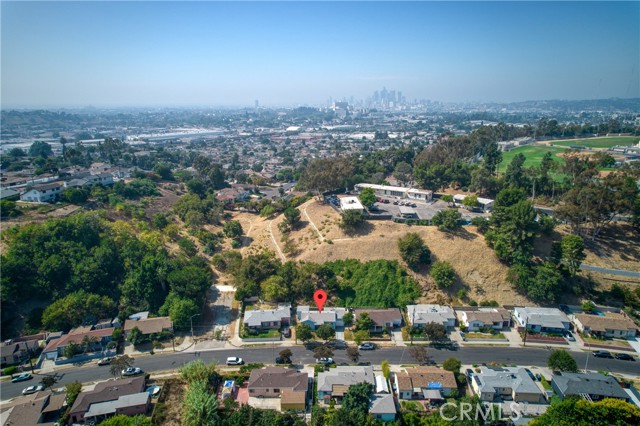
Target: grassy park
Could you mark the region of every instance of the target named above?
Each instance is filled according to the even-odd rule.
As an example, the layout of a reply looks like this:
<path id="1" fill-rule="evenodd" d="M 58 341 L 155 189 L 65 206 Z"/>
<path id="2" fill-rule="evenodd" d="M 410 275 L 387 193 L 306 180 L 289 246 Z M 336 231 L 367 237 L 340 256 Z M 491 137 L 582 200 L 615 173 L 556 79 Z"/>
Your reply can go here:
<path id="1" fill-rule="evenodd" d="M 636 136 L 617 136 L 615 137 L 603 137 L 583 139 L 574 139 L 558 141 L 550 141 L 550 145 L 565 147 L 573 146 L 577 145 L 592 148 L 610 148 L 619 145 L 624 145 L 628 146 L 636 144 L 640 141 L 640 137 Z"/>
<path id="2" fill-rule="evenodd" d="M 521 153 L 527 158 L 523 166 L 528 167 L 539 165 L 547 151 L 553 153 L 553 160 L 559 163 L 565 162 L 562 158 L 556 155 L 567 150 L 567 148 L 562 147 L 554 147 L 542 145 L 528 145 L 521 147 L 515 148 L 507 152 L 503 152 L 503 160 L 500 164 L 498 170 L 499 172 L 504 173 L 512 160 L 517 154 Z"/>

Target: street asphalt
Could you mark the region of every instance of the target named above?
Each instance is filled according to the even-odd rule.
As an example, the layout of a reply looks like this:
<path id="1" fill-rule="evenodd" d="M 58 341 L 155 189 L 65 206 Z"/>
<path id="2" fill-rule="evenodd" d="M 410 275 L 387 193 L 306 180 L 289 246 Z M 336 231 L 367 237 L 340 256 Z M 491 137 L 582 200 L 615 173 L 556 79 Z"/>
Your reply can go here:
<path id="1" fill-rule="evenodd" d="M 273 363 L 275 357 L 284 347 L 259 347 L 189 352 L 139 356 L 135 359 L 134 366 L 140 368 L 147 373 L 157 373 L 165 371 L 177 370 L 180 366 L 195 359 L 200 359 L 208 363 L 216 360 L 222 365 L 228 356 L 240 356 L 248 363 Z M 496 347 L 464 347 L 453 350 L 429 348 L 429 355 L 438 365 L 451 356 L 457 358 L 464 364 L 503 363 L 524 366 L 539 366 L 546 367 L 549 350 L 541 348 Z M 589 352 L 572 352 L 580 369 L 584 368 L 588 356 L 588 369 L 592 370 L 630 375 L 640 375 L 640 362 L 625 361 L 614 359 L 595 358 Z M 94 361 L 83 365 L 61 368 L 58 372 L 59 382 L 54 386 L 59 387 L 74 381 L 88 383 L 112 378 L 108 366 L 98 367 Z M 408 347 L 394 347 L 361 352 L 360 362 L 367 362 L 378 366 L 382 360 L 387 360 L 391 364 L 411 364 L 416 362 L 411 358 Z M 4 382 L 0 384 L 0 400 L 6 400 L 18 396 L 24 388 L 41 381 L 42 375 L 36 374 L 32 380 L 19 383 Z M 288 348 L 293 352 L 293 363 L 298 364 L 310 364 L 315 362 L 312 351 L 300 346 Z M 345 350 L 335 350 L 333 358 L 337 364 L 349 363 Z"/>

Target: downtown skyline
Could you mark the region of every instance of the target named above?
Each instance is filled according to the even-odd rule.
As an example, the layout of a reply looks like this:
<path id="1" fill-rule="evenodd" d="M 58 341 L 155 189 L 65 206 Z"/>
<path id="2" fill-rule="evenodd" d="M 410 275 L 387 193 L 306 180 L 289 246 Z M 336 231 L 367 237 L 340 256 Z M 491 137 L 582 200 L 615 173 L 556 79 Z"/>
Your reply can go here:
<path id="1" fill-rule="evenodd" d="M 508 102 L 549 99 L 640 98 L 640 3 L 636 2 L 449 2 L 182 2 L 2 2 L 1 108 L 100 106 L 250 106 L 258 99 L 261 106 L 324 105 L 329 97 L 365 99 L 385 86 L 402 92 L 408 101 L 428 99 L 446 102 Z"/>

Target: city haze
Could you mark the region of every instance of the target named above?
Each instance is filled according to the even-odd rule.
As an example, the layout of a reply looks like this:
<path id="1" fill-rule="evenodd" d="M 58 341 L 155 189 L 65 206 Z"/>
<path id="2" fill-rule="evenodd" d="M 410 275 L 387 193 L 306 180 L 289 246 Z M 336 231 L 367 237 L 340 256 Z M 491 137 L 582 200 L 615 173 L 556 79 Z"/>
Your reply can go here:
<path id="1" fill-rule="evenodd" d="M 2 58 L 1 96 L 2 108 L 96 106 L 253 106 L 258 99 L 260 106 L 323 105 L 330 99 L 365 99 L 384 86 L 401 91 L 407 100 L 426 99 L 457 102 L 490 101 L 506 102 L 542 99 L 640 98 L 639 54 L 640 50 L 640 4 L 636 2 L 603 3 L 593 2 L 500 2 L 402 3 L 380 2 L 257 2 L 156 2 L 2 2 Z"/>

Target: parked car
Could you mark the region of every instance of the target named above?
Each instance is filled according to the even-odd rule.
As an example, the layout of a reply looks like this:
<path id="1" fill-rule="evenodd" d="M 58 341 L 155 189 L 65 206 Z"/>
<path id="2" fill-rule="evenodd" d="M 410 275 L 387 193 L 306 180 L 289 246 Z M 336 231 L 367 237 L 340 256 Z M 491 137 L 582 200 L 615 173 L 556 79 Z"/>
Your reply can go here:
<path id="1" fill-rule="evenodd" d="M 536 379 L 534 375 L 529 369 L 525 369 L 526 372 L 533 381 L 536 381 Z"/>
<path id="2" fill-rule="evenodd" d="M 631 355 L 624 353 L 616 353 L 615 356 L 615 358 L 620 360 L 635 361 L 635 358 Z"/>
<path id="3" fill-rule="evenodd" d="M 595 357 L 606 358 L 613 358 L 613 356 L 609 351 L 603 350 L 598 350 L 593 352 L 593 356 Z"/>
<path id="4" fill-rule="evenodd" d="M 567 340 L 572 342 L 576 341 L 575 337 L 573 336 L 571 332 L 567 331 L 566 331 L 564 336 Z"/>
<path id="5" fill-rule="evenodd" d="M 113 361 L 115 357 L 107 357 L 100 359 L 97 363 L 97 365 L 101 366 L 108 365 Z"/>
<path id="6" fill-rule="evenodd" d="M 284 327 L 282 330 L 282 335 L 286 338 L 290 338 L 291 336 L 291 332 L 290 327 Z"/>
<path id="7" fill-rule="evenodd" d="M 399 205 L 399 202 L 397 201 L 395 201 L 391 204 L 395 205 Z"/>
<path id="8" fill-rule="evenodd" d="M 365 342 L 367 343 L 363 343 L 360 345 L 358 347 L 359 350 L 374 350 L 375 348 L 374 344 L 369 342 Z"/>
<path id="9" fill-rule="evenodd" d="M 44 386 L 40 385 L 33 385 L 35 386 L 30 386 L 24 389 L 23 388 L 22 394 L 25 395 L 29 395 L 35 393 L 39 391 L 43 391 L 44 390 Z"/>
<path id="10" fill-rule="evenodd" d="M 32 379 L 32 375 L 29 373 L 23 373 L 19 375 L 12 378 L 11 382 L 13 383 L 20 382 Z"/>
<path id="11" fill-rule="evenodd" d="M 384 204 L 388 204 L 391 202 L 389 200 L 385 199 L 384 198 L 384 202 L 383 200 Z"/>
<path id="12" fill-rule="evenodd" d="M 277 364 L 291 364 L 292 362 L 290 358 L 278 357 L 276 357 L 275 362 Z"/>
<path id="13" fill-rule="evenodd" d="M 123 370 L 122 371 L 122 375 L 125 376 L 133 376 L 138 375 L 143 373 L 143 372 L 140 368 L 134 367 L 129 367 Z"/>
<path id="14" fill-rule="evenodd" d="M 537 373 L 536 372 L 535 377 L 537 381 L 541 381 L 542 379 L 542 378 L 541 374 Z"/>
<path id="15" fill-rule="evenodd" d="M 316 363 L 318 364 L 322 364 L 327 365 L 334 364 L 334 360 L 330 357 L 324 357 L 322 358 L 316 359 Z"/>
<path id="16" fill-rule="evenodd" d="M 333 339 L 327 342 L 326 345 L 327 346 L 333 349 L 346 349 L 347 347 L 347 343 L 345 342 L 346 341 Z"/>
<path id="17" fill-rule="evenodd" d="M 228 357 L 226 360 L 226 365 L 243 365 L 244 363 L 243 359 L 239 357 Z"/>
<path id="18" fill-rule="evenodd" d="M 465 371 L 466 375 L 470 378 L 471 378 L 475 375 L 474 374 L 473 370 L 472 370 L 468 368 Z"/>

